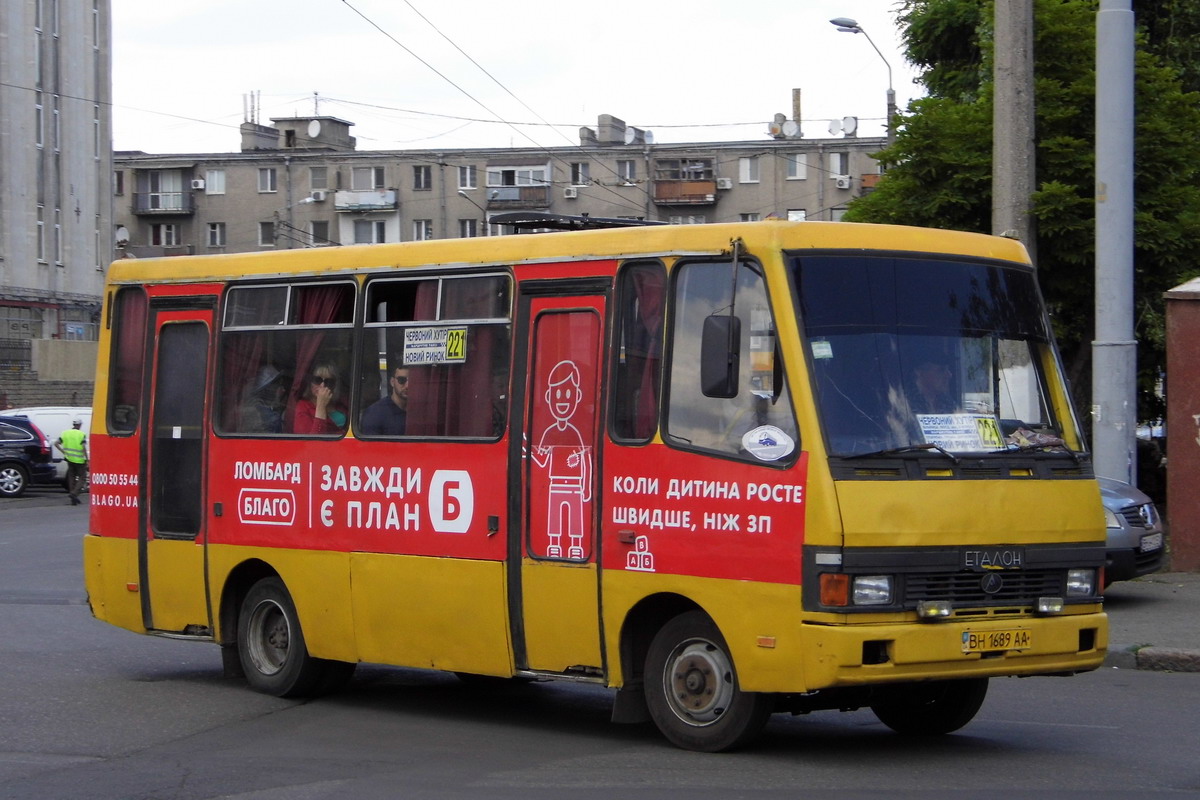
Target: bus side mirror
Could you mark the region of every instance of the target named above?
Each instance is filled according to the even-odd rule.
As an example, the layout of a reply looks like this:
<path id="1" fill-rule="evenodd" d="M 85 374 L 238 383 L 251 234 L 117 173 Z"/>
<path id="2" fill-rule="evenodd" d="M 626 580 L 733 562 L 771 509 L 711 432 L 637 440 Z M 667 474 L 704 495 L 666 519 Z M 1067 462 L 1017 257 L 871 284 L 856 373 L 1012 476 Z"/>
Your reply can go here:
<path id="1" fill-rule="evenodd" d="M 734 398 L 738 393 L 739 356 L 741 347 L 741 319 L 735 316 L 723 316 L 711 315 L 704 319 L 701 347 L 701 389 L 704 396 L 716 398 Z"/>

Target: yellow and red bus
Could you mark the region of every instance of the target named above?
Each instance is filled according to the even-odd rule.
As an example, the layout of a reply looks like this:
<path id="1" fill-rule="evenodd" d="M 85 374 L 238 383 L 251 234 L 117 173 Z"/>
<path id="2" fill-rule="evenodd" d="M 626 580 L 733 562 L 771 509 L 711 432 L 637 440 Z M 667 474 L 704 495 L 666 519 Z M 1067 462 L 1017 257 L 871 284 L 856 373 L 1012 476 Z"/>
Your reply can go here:
<path id="1" fill-rule="evenodd" d="M 481 238 L 115 262 L 108 272 L 92 433 L 91 521 L 83 546 L 88 597 L 95 617 L 140 633 L 212 641 L 254 689 L 282 696 L 319 695 L 345 682 L 359 661 L 449 671 L 465 676 L 590 681 L 615 689 L 614 721 L 652 720 L 679 747 L 713 751 L 746 743 L 773 713 L 868 707 L 897 732 L 946 733 L 965 725 L 982 705 L 989 677 L 1080 673 L 1101 665 L 1108 637 L 1101 595 L 1105 529 L 1099 494 L 1028 255 L 1018 241 L 959 232 L 837 223 L 767 221 L 693 226 L 638 225 Z"/>

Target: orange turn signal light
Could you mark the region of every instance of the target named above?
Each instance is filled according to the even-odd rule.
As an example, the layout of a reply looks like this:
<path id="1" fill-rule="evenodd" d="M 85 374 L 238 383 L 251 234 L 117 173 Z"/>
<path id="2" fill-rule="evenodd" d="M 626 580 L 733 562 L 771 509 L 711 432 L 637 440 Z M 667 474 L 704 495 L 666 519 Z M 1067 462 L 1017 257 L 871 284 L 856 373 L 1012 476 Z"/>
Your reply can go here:
<path id="1" fill-rule="evenodd" d="M 836 573 L 822 573 L 820 577 L 820 603 L 825 606 L 845 607 L 849 605 L 849 598 L 850 580 L 848 574 Z"/>

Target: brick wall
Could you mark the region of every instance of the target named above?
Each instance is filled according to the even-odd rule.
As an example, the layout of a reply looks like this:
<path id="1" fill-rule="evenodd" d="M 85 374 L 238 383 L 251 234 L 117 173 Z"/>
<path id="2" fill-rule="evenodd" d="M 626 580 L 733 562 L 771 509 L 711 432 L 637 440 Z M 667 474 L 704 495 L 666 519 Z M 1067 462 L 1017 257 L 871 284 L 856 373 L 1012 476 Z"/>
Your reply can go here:
<path id="1" fill-rule="evenodd" d="M 46 381 L 40 380 L 37 373 L 28 369 L 11 369 L 0 371 L 0 408 L 15 408 L 37 406 L 92 406 L 94 388 L 92 381 L 72 381 L 62 380 Z"/>

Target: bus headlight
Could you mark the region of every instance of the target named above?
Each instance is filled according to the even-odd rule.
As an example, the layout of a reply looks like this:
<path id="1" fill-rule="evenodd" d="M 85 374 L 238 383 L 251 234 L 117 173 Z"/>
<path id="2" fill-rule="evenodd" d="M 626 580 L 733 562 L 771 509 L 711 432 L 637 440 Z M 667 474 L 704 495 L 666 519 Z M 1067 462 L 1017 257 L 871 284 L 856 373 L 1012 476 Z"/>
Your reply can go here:
<path id="1" fill-rule="evenodd" d="M 852 604 L 856 606 L 885 605 L 891 604 L 893 595 L 892 584 L 892 576 L 884 575 L 869 575 L 853 577 Z"/>
<path id="2" fill-rule="evenodd" d="M 1066 595 L 1072 597 L 1089 597 L 1096 594 L 1097 584 L 1097 573 L 1095 569 L 1070 569 L 1067 574 Z"/>

